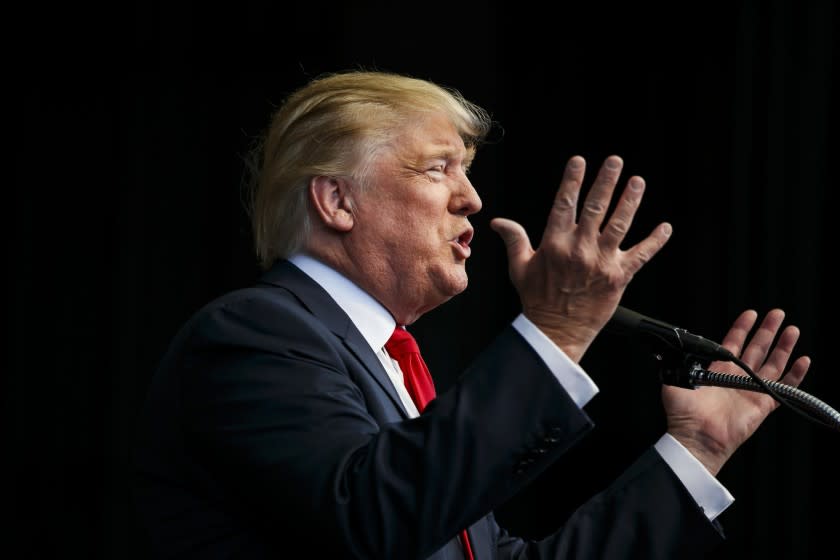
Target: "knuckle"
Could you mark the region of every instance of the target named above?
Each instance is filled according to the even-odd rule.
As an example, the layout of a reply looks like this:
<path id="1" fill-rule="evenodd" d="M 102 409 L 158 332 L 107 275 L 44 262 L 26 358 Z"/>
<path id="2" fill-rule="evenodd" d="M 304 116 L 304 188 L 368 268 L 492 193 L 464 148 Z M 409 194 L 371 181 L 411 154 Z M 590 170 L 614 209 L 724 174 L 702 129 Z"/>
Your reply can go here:
<path id="1" fill-rule="evenodd" d="M 605 206 L 601 202 L 597 201 L 587 201 L 584 205 L 583 210 L 587 213 L 595 215 L 599 215 L 605 213 Z"/>
<path id="2" fill-rule="evenodd" d="M 569 250 L 568 255 L 569 260 L 575 263 L 587 263 L 590 259 L 590 251 L 584 246 L 580 244 L 576 244 Z"/>
<path id="3" fill-rule="evenodd" d="M 568 258 L 570 254 L 570 251 L 568 247 L 562 240 L 554 238 L 548 238 L 544 244 L 546 251 L 555 257 Z"/>
<path id="4" fill-rule="evenodd" d="M 576 205 L 576 201 L 574 197 L 568 194 L 560 194 L 554 199 L 553 208 L 554 210 L 563 211 L 574 209 Z"/>
<path id="5" fill-rule="evenodd" d="M 627 194 L 624 198 L 625 203 L 632 208 L 635 208 L 639 206 L 641 201 L 641 197 L 637 195 L 633 194 Z"/>
<path id="6" fill-rule="evenodd" d="M 651 253 L 647 249 L 642 249 L 638 251 L 638 252 L 636 257 L 640 265 L 643 265 L 650 261 L 652 257 Z"/>
<path id="7" fill-rule="evenodd" d="M 621 236 L 625 235 L 629 229 L 629 223 L 623 219 L 614 219 L 609 222 L 608 226 L 607 226 L 609 230 L 618 235 Z"/>

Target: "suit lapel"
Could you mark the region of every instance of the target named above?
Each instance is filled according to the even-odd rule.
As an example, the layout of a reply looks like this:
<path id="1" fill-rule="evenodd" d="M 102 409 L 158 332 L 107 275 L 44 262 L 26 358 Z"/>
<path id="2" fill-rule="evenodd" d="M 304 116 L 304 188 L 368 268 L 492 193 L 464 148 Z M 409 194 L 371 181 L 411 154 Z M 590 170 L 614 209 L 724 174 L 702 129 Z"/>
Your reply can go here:
<path id="1" fill-rule="evenodd" d="M 467 529 L 472 547 L 474 557 L 480 560 L 484 558 L 493 558 L 497 555 L 491 548 L 493 541 L 489 532 L 488 520 L 485 516 L 472 525 Z"/>
<path id="2" fill-rule="evenodd" d="M 272 285 L 289 291 L 315 316 L 335 334 L 364 367 L 393 402 L 404 417 L 409 417 L 391 381 L 373 350 L 347 315 L 325 290 L 307 275 L 289 261 L 281 260 L 260 278 L 261 283 Z"/>

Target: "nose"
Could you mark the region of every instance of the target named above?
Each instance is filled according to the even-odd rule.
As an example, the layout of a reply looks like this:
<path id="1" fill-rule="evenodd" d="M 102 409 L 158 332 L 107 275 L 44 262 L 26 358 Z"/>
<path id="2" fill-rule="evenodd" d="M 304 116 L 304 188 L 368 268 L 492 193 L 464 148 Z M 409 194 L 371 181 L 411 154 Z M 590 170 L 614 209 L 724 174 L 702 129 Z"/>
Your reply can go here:
<path id="1" fill-rule="evenodd" d="M 480 197 L 467 176 L 463 175 L 458 182 L 450 202 L 450 212 L 464 216 L 468 216 L 479 212 L 482 207 L 482 202 Z"/>

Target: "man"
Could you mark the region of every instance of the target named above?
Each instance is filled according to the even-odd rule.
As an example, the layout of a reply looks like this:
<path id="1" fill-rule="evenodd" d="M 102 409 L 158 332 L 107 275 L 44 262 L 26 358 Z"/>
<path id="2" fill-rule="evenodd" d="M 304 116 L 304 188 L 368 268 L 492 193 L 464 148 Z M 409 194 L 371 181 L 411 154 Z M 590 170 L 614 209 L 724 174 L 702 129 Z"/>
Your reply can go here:
<path id="1" fill-rule="evenodd" d="M 305 549 L 307 556 L 353 558 L 683 558 L 700 557 L 723 539 L 716 517 L 733 499 L 713 476 L 776 406 L 769 396 L 711 388 L 695 391 L 663 387 L 668 432 L 612 485 L 583 505 L 556 534 L 536 544 L 509 535 L 495 523 L 492 511 L 524 487 L 593 427 L 583 408 L 598 388 L 577 363 L 613 314 L 631 277 L 666 244 L 671 227 L 664 223 L 628 250 L 620 248 L 642 197 L 644 180 L 632 176 L 608 218 L 607 213 L 623 164 L 616 155 L 604 161 L 585 200 L 578 204 L 586 164 L 581 156 L 569 159 L 540 246 L 534 251 L 522 226 L 501 218 L 491 222 L 506 244 L 511 278 L 522 302 L 522 314 L 478 357 L 451 389 L 437 396 L 390 348 L 392 337 L 406 337 L 404 327 L 467 288 L 466 267 L 473 231 L 468 219 L 482 204 L 466 173 L 491 122 L 486 113 L 454 92 L 425 81 L 387 73 L 351 72 L 318 78 L 289 97 L 274 117 L 263 144 L 252 206 L 256 250 L 266 271 L 255 286 L 223 296 L 198 312 L 179 332 L 152 383 L 136 450 L 137 498 L 156 556 L 201 558 L 270 558 Z M 757 314 L 747 310 L 736 321 L 722 343 L 763 377 L 780 378 L 799 335 L 790 325 L 772 346 L 785 314 L 773 309 L 747 343 Z M 808 369 L 809 359 L 801 357 L 786 372 L 785 382 L 798 385 Z"/>

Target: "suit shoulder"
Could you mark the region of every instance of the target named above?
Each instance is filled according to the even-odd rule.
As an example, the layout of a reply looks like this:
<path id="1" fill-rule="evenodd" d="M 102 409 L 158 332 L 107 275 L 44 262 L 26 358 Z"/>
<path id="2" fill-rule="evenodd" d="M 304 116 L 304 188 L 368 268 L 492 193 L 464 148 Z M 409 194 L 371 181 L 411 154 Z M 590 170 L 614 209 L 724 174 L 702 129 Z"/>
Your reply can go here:
<path id="1" fill-rule="evenodd" d="M 174 345 L 189 344 L 258 345 L 269 340 L 276 342 L 278 336 L 305 337 L 329 337 L 329 329 L 290 291 L 281 287 L 268 285 L 258 285 L 229 292 L 207 303 L 192 315 L 182 327 L 176 336 Z"/>

